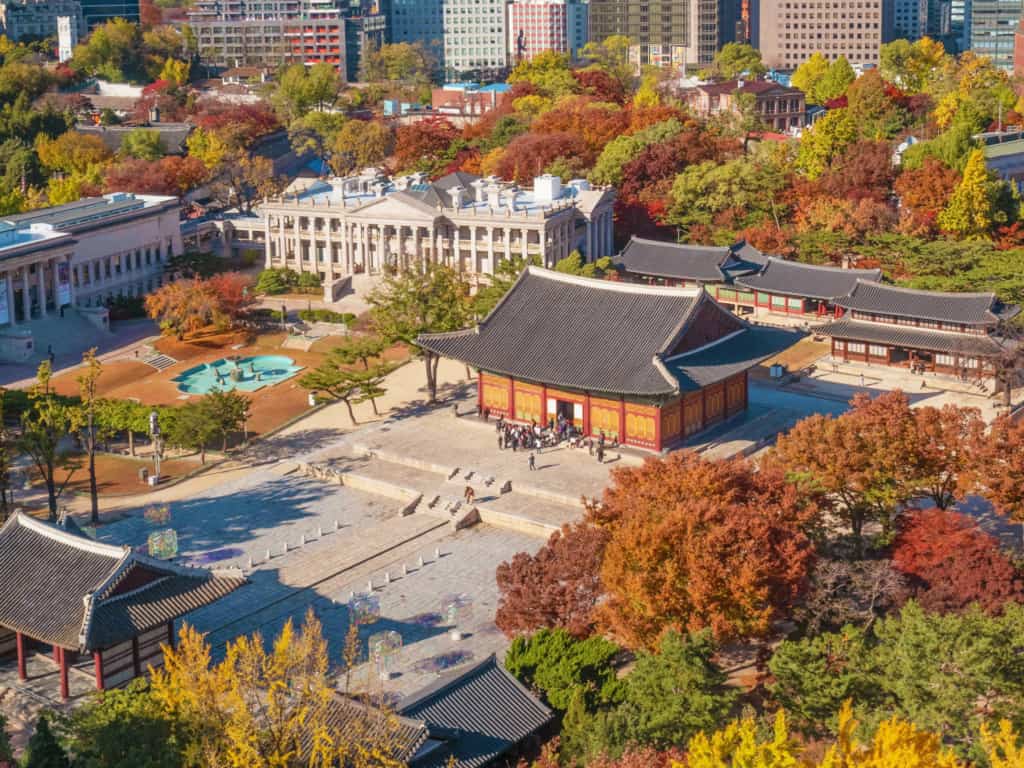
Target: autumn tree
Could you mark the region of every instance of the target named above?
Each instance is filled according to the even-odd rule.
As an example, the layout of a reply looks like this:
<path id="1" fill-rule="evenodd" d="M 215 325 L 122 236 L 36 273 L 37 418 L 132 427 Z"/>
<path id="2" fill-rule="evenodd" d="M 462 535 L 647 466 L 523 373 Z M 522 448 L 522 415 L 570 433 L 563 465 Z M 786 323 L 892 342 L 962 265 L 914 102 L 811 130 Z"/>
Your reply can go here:
<path id="1" fill-rule="evenodd" d="M 623 104 L 626 98 L 626 93 L 625 89 L 620 81 L 602 69 L 595 68 L 573 69 L 572 73 L 579 86 L 580 90 L 593 96 L 599 101 L 608 103 Z"/>
<path id="2" fill-rule="evenodd" d="M 80 411 L 55 393 L 51 385 L 53 372 L 49 361 L 44 361 L 38 367 L 36 381 L 32 387 L 29 396 L 30 407 L 21 417 L 21 435 L 18 443 L 19 449 L 29 456 L 31 463 L 45 485 L 50 521 L 57 520 L 57 503 L 77 467 L 73 454 L 65 448 L 65 439 L 79 427 Z M 61 480 L 60 473 L 65 473 Z"/>
<path id="3" fill-rule="evenodd" d="M 250 401 L 246 396 L 236 391 L 221 391 L 215 389 L 204 396 L 201 407 L 203 413 L 215 435 L 221 437 L 222 451 L 227 452 L 229 436 L 233 433 L 244 430 L 249 415 Z"/>
<path id="4" fill-rule="evenodd" d="M 546 167 L 558 158 L 583 157 L 592 156 L 581 136 L 566 132 L 538 134 L 532 132 L 515 137 L 503 153 L 495 170 L 496 174 L 506 179 L 515 181 L 521 185 L 530 185 L 535 177 L 544 173 Z"/>
<path id="5" fill-rule="evenodd" d="M 985 426 L 979 409 L 947 404 L 940 409 L 928 405 L 913 410 L 913 414 L 918 437 L 915 454 L 918 491 L 940 509 L 946 509 L 954 503 L 957 493 L 970 483 L 970 474 L 974 460 L 973 449 L 983 438 Z"/>
<path id="6" fill-rule="evenodd" d="M 830 63 L 827 70 L 816 85 L 816 94 L 819 104 L 825 104 L 844 95 L 851 84 L 855 81 L 857 77 L 852 67 L 844 55 L 840 55 Z"/>
<path id="7" fill-rule="evenodd" d="M 924 609 L 943 613 L 963 611 L 974 602 L 988 613 L 1000 612 L 1007 601 L 1024 602 L 1024 580 L 1016 567 L 1000 549 L 998 541 L 981 529 L 977 522 L 963 514 L 933 508 L 912 513 L 903 520 L 892 550 L 893 565 L 908 578 L 913 595 Z"/>
<path id="8" fill-rule="evenodd" d="M 285 178 L 274 176 L 272 159 L 241 149 L 227 156 L 215 173 L 211 191 L 222 204 L 229 208 L 235 208 L 244 213 L 250 212 L 258 201 L 279 193 L 285 187 Z"/>
<path id="9" fill-rule="evenodd" d="M 1000 206 L 1003 185 L 986 166 L 983 150 L 977 149 L 971 152 L 959 184 L 953 192 L 946 207 L 939 214 L 936 221 L 943 230 L 964 237 L 983 237 L 989 234 L 993 227 L 1008 220 L 1007 214 Z"/>
<path id="10" fill-rule="evenodd" d="M 165 285 L 146 296 L 145 305 L 147 314 L 159 323 L 163 332 L 181 339 L 211 325 L 221 329 L 230 328 L 255 299 L 249 292 L 249 278 L 238 273 L 223 273 L 206 279 L 198 278 L 178 280 Z"/>
<path id="11" fill-rule="evenodd" d="M 585 523 L 575 523 L 553 533 L 546 544 L 534 556 L 522 551 L 498 566 L 496 576 L 499 593 L 499 600 L 495 623 L 508 637 L 545 628 L 563 628 L 576 637 L 588 637 L 594 630 L 593 612 L 604 591 L 600 576 L 601 564 L 608 534 L 605 530 Z"/>
<path id="12" fill-rule="evenodd" d="M 763 63 L 760 51 L 745 43 L 730 42 L 721 47 L 715 54 L 710 65 L 701 71 L 699 76 L 703 79 L 720 80 L 732 80 L 744 75 L 751 78 L 756 78 L 764 74 L 767 70 Z"/>
<path id="13" fill-rule="evenodd" d="M 971 476 L 979 493 L 989 501 L 998 513 L 1024 526 L 1024 420 L 1014 420 L 1010 415 L 1003 415 L 996 419 L 990 427 L 988 434 L 979 438 L 974 445 L 974 458 Z"/>
<path id="14" fill-rule="evenodd" d="M 112 159 L 113 154 L 100 137 L 90 134 L 84 134 L 77 131 L 69 131 L 52 140 L 45 134 L 39 134 L 35 140 L 35 148 L 40 162 L 48 169 L 65 173 L 84 173 L 92 166 L 105 164 Z"/>
<path id="15" fill-rule="evenodd" d="M 429 403 L 437 400 L 437 369 L 439 358 L 435 353 L 416 346 L 416 339 L 421 334 L 454 331 L 466 327 L 471 319 L 471 306 L 468 285 L 463 275 L 444 265 L 431 264 L 421 271 L 409 271 L 396 275 L 389 275 L 368 297 L 375 330 L 390 343 L 403 343 L 416 350 L 424 362 Z"/>
<path id="16" fill-rule="evenodd" d="M 432 119 L 398 127 L 395 132 L 395 142 L 394 157 L 398 167 L 405 171 L 430 170 L 436 161 L 437 156 L 443 154 L 459 135 L 457 128 L 448 120 L 442 117 Z"/>
<path id="17" fill-rule="evenodd" d="M 365 121 L 355 119 L 347 121 L 338 132 L 329 146 L 331 167 L 338 175 L 346 175 L 362 168 L 379 165 L 393 152 L 395 144 L 394 135 L 389 127 L 378 121 Z"/>
<path id="18" fill-rule="evenodd" d="M 297 768 L 308 765 L 355 764 L 365 766 L 393 766 L 386 733 L 372 743 L 361 743 L 364 734 L 338 734 L 329 728 L 329 709 L 335 689 L 330 679 L 327 647 L 319 622 L 312 611 L 307 612 L 302 629 L 296 630 L 289 619 L 273 643 L 265 643 L 261 635 L 244 636 L 228 644 L 223 661 L 212 663 L 210 647 L 201 635 L 189 626 L 182 627 L 176 648 L 165 647 L 165 666 L 153 672 L 152 697 L 162 710 L 179 722 L 201 764 L 274 768 Z"/>
<path id="19" fill-rule="evenodd" d="M 588 505 L 588 518 L 610 532 L 600 575 L 608 593 L 597 610 L 598 622 L 615 638 L 630 648 L 653 647 L 660 635 L 669 630 L 688 631 L 709 627 L 720 638 L 763 634 L 800 593 L 813 557 L 808 531 L 814 524 L 818 509 L 782 482 L 781 476 L 772 471 L 756 472 L 744 461 L 713 462 L 681 452 L 660 460 L 649 460 L 643 467 L 617 469 L 601 500 Z"/>
<path id="20" fill-rule="evenodd" d="M 838 108 L 829 111 L 815 122 L 802 136 L 796 163 L 798 168 L 804 171 L 809 178 L 814 179 L 821 175 L 831 164 L 834 159 L 843 153 L 848 146 L 856 140 L 858 133 L 857 126 L 849 110 L 845 108 Z"/>
<path id="21" fill-rule="evenodd" d="M 202 161 L 195 157 L 166 156 L 154 161 L 131 158 L 123 159 L 104 168 L 102 180 L 103 189 L 108 192 L 129 191 L 141 194 L 182 195 L 206 181 L 209 175 L 209 171 Z"/>
<path id="22" fill-rule="evenodd" d="M 862 546 L 864 524 L 870 521 L 880 522 L 885 530 L 890 529 L 897 508 L 915 495 L 915 454 L 917 447 L 915 421 L 906 396 L 898 390 L 872 398 L 862 393 L 854 397 L 849 411 L 839 416 L 816 414 L 799 421 L 788 433 L 779 436 L 772 459 L 789 478 L 803 487 L 820 491 L 836 501 L 835 514 L 840 521 L 849 527 L 859 551 Z"/>
<path id="23" fill-rule="evenodd" d="M 804 92 L 807 104 L 822 105 L 828 98 L 820 94 L 818 90 L 819 84 L 829 70 L 829 63 L 822 52 L 816 51 L 796 68 L 791 78 L 791 86 Z"/>
<path id="24" fill-rule="evenodd" d="M 899 199 L 903 216 L 900 230 L 913 234 L 934 234 L 939 213 L 947 207 L 951 196 L 960 183 L 960 174 L 954 169 L 950 168 L 936 157 L 925 157 L 919 168 L 903 170 L 894 182 L 894 190 Z"/>

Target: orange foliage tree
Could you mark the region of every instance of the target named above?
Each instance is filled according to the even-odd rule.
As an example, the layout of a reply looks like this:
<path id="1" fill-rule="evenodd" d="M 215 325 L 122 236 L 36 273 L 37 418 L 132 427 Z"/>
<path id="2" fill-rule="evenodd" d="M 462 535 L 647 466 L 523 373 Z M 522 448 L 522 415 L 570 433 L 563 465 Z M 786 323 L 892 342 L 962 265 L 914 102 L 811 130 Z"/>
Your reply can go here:
<path id="1" fill-rule="evenodd" d="M 158 321 L 163 332 L 181 339 L 210 326 L 223 330 L 230 328 L 255 299 L 248 290 L 249 284 L 248 278 L 238 273 L 229 273 L 214 276 L 205 280 L 199 278 L 179 280 L 166 284 L 146 297 L 145 305 L 148 316 Z"/>
<path id="2" fill-rule="evenodd" d="M 945 509 L 952 505 L 957 495 L 970 481 L 970 473 L 974 460 L 974 448 L 984 436 L 984 422 L 978 409 L 947 404 L 940 409 L 929 406 L 921 407 L 913 410 L 917 435 L 915 458 L 917 462 L 917 484 L 921 493 L 931 499 L 932 503 L 940 509 Z"/>
<path id="3" fill-rule="evenodd" d="M 588 165 L 595 157 L 580 136 L 564 132 L 537 134 L 531 132 L 518 136 L 512 140 L 501 154 L 494 169 L 495 173 L 503 178 L 516 181 L 519 185 L 530 186 L 534 178 L 543 173 L 545 168 L 553 161 L 559 158 L 583 158 Z"/>
<path id="4" fill-rule="evenodd" d="M 862 546 L 863 526 L 870 520 L 878 521 L 889 531 L 899 506 L 915 496 L 917 437 L 916 423 L 905 394 L 897 390 L 872 399 L 863 392 L 854 397 L 849 411 L 839 416 L 816 414 L 801 420 L 787 433 L 778 438 L 776 448 L 768 463 L 779 466 L 790 479 L 809 489 L 817 490 L 835 500 L 837 518 L 851 529 L 858 551 Z"/>
<path id="5" fill-rule="evenodd" d="M 601 572 L 607 595 L 597 609 L 599 624 L 621 643 L 632 648 L 656 648 L 659 637 L 668 630 L 689 631 L 710 628 L 718 639 L 765 634 L 772 621 L 792 604 L 803 587 L 814 555 L 809 532 L 817 523 L 819 508 L 812 498 L 802 496 L 775 471 L 756 472 L 745 460 L 711 462 L 689 453 L 677 453 L 665 459 L 649 459 L 643 467 L 616 470 L 600 502 L 588 504 L 588 519 L 610 531 Z"/>
<path id="6" fill-rule="evenodd" d="M 929 156 L 925 158 L 920 168 L 904 170 L 895 181 L 894 188 L 902 206 L 901 217 L 901 226 L 905 231 L 926 234 L 933 234 L 937 232 L 935 221 L 939 213 L 947 206 L 950 197 L 960 181 L 960 173 L 948 167 L 937 158 Z"/>
<path id="7" fill-rule="evenodd" d="M 974 446 L 974 461 L 971 475 L 977 489 L 994 507 L 997 512 L 1024 526 L 1024 420 L 1015 421 L 1007 414 L 994 421 L 987 435 L 979 437 Z"/>
<path id="8" fill-rule="evenodd" d="M 983 531 L 975 521 L 966 515 L 937 509 L 928 509 L 908 515 L 903 521 L 893 547 L 893 566 L 907 577 L 915 598 L 925 610 L 943 613 L 964 611 L 974 602 L 989 614 L 999 612 L 1008 601 L 1024 602 L 1024 587 L 1019 571 L 1000 549 L 997 539 Z"/>

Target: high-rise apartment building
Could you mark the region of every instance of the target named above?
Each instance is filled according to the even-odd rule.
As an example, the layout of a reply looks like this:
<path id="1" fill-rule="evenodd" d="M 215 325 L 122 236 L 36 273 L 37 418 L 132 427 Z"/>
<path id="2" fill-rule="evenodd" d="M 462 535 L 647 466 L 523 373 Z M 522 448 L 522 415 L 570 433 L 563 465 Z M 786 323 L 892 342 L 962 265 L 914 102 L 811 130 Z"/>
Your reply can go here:
<path id="1" fill-rule="evenodd" d="M 721 45 L 734 40 L 740 16 L 740 0 L 590 0 L 590 38 L 596 42 L 612 35 L 627 35 L 636 41 L 632 54 L 636 65 L 652 64 L 659 66 L 708 65 Z"/>
<path id="2" fill-rule="evenodd" d="M 893 18 L 893 28 L 892 39 L 918 40 L 927 34 L 929 4 L 929 0 L 893 0 L 892 4 Z"/>
<path id="3" fill-rule="evenodd" d="M 346 78 L 350 83 L 360 80 L 364 57 L 370 52 L 378 49 L 388 41 L 388 9 L 378 0 L 352 0 L 341 7 L 345 23 L 345 68 Z"/>
<path id="4" fill-rule="evenodd" d="M 500 77 L 508 67 L 506 0 L 445 0 L 443 9 L 444 71 L 448 80 L 465 77 L 484 80 Z"/>
<path id="5" fill-rule="evenodd" d="M 345 75 L 345 21 L 337 7 L 329 0 L 198 0 L 189 11 L 189 25 L 196 37 L 199 55 L 206 64 L 217 67 L 272 66 L 282 63 L 301 63 L 310 65 L 325 62 L 333 65 Z"/>
<path id="6" fill-rule="evenodd" d="M 1015 32 L 1022 16 L 1022 0 L 971 0 L 969 41 L 970 48 L 974 53 L 990 57 L 995 65 L 1007 70 L 1012 70 Z"/>
<path id="7" fill-rule="evenodd" d="M 761 0 L 758 23 L 758 35 L 755 44 L 761 52 L 765 65 L 770 68 L 792 70 L 816 52 L 821 52 L 831 61 L 843 55 L 852 65 L 877 65 L 886 27 L 883 12 L 883 0 Z"/>
<path id="8" fill-rule="evenodd" d="M 443 11 L 443 0 L 389 0 L 388 15 L 388 38 L 390 43 L 421 43 L 433 57 L 439 69 L 443 69 L 445 48 L 444 44 L 445 32 Z"/>
<path id="9" fill-rule="evenodd" d="M 588 4 L 579 0 L 514 0 L 509 6 L 509 50 L 512 63 L 522 60 L 528 60 L 545 51 L 568 53 L 574 59 L 578 57 L 581 50 L 588 40 Z"/>

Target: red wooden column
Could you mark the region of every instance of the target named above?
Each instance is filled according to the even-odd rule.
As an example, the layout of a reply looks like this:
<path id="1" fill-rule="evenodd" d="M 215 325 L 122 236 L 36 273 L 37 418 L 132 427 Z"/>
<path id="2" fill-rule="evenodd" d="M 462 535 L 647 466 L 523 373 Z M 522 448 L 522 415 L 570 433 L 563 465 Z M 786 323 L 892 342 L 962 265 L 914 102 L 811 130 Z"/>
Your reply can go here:
<path id="1" fill-rule="evenodd" d="M 515 399 L 514 380 L 511 376 L 509 379 L 509 400 L 508 398 L 509 406 L 508 420 L 516 420 Z"/>
<path id="2" fill-rule="evenodd" d="M 24 641 L 24 635 L 20 632 L 16 632 L 16 642 L 17 662 L 18 674 L 19 680 L 24 681 L 27 679 Z"/>
<path id="3" fill-rule="evenodd" d="M 619 402 L 618 423 L 619 430 L 618 439 L 619 443 L 625 444 L 626 440 L 625 429 L 625 414 L 624 399 L 620 398 Z"/>
<path id="4" fill-rule="evenodd" d="M 138 637 L 136 636 L 132 638 L 132 655 L 134 676 L 137 677 L 141 675 L 140 658 Z"/>
<path id="5" fill-rule="evenodd" d="M 477 385 L 478 383 L 478 412 L 482 413 L 484 409 L 484 403 L 482 383 L 482 371 L 478 370 Z"/>
<path id="6" fill-rule="evenodd" d="M 104 675 L 102 655 L 101 651 L 97 650 L 93 652 L 96 688 L 99 690 L 104 690 Z"/>
<path id="7" fill-rule="evenodd" d="M 547 389 L 546 384 L 541 384 L 540 387 L 541 391 L 540 396 L 540 405 L 539 424 L 541 428 L 545 428 L 548 422 L 547 395 Z"/>
<path id="8" fill-rule="evenodd" d="M 706 389 L 702 387 L 701 392 L 701 430 L 707 426 L 707 402 Z"/>
<path id="9" fill-rule="evenodd" d="M 591 436 L 591 414 L 590 412 L 591 402 L 589 393 L 584 393 L 584 400 L 583 431 L 585 436 Z"/>
<path id="10" fill-rule="evenodd" d="M 655 421 L 655 450 L 660 452 L 662 449 L 662 410 L 663 406 L 658 406 L 656 410 Z"/>
<path id="11" fill-rule="evenodd" d="M 62 648 L 58 648 L 59 663 L 60 671 L 60 691 L 61 699 L 66 701 L 69 697 L 68 668 L 66 655 L 66 651 Z"/>

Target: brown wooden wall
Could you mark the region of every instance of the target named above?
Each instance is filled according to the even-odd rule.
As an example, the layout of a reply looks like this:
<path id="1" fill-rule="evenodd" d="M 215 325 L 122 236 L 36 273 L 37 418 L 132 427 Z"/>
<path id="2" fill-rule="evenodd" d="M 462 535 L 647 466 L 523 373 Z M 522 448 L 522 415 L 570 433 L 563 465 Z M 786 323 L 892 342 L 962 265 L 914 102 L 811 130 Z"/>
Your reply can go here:
<path id="1" fill-rule="evenodd" d="M 16 633 L 12 630 L 0 626 L 0 656 L 12 655 L 17 653 L 16 642 Z"/>

